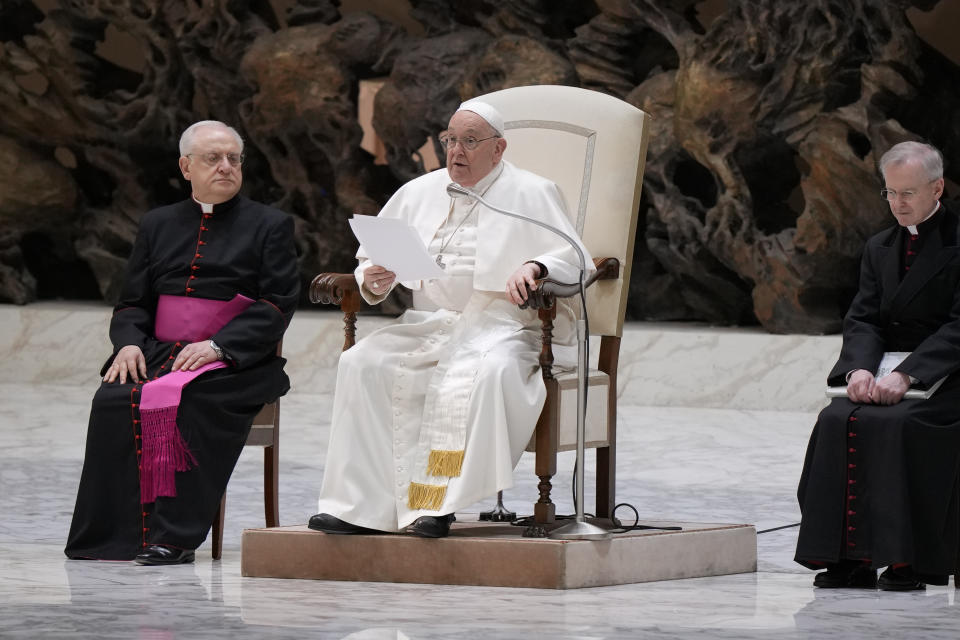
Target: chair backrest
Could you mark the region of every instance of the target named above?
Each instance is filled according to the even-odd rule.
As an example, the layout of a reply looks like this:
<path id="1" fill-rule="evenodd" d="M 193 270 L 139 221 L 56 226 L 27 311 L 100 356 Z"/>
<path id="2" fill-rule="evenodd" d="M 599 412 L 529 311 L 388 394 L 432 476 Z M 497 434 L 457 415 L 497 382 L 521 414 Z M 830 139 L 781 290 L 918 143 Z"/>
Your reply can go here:
<path id="1" fill-rule="evenodd" d="M 561 189 L 573 224 L 593 257 L 615 257 L 621 262 L 620 278 L 596 282 L 587 294 L 591 334 L 621 336 L 627 300 L 638 211 L 647 146 L 647 114 L 622 100 L 597 92 L 568 86 L 540 85 L 506 89 L 477 97 L 499 109 L 504 119 L 508 146 L 504 157 L 514 164 L 554 181 Z"/>

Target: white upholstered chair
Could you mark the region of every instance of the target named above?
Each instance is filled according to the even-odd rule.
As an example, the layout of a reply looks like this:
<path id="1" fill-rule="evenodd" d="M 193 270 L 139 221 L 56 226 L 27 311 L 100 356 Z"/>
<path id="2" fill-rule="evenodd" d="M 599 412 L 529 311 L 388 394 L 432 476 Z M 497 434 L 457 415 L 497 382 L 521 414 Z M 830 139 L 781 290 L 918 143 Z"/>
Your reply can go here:
<path id="1" fill-rule="evenodd" d="M 616 371 L 626 306 L 639 203 L 647 145 L 647 115 L 624 101 L 604 94 L 574 87 L 549 85 L 511 88 L 478 97 L 496 107 L 504 118 L 508 146 L 505 155 L 515 165 L 551 179 L 561 188 L 572 223 L 598 265 L 598 279 L 589 287 L 587 304 L 590 334 L 600 339 L 598 369 L 590 369 L 586 427 L 586 447 L 597 449 L 596 516 L 609 518 L 615 503 Z M 576 372 L 553 375 L 550 342 L 553 314 L 551 294 L 565 295 L 564 289 L 546 283 L 535 297 L 545 328 L 541 361 L 548 397 L 528 450 L 535 452 L 540 495 L 534 509 L 536 521 L 544 525 L 555 521 L 555 506 L 550 499 L 551 479 L 556 472 L 557 452 L 576 447 Z M 311 299 L 315 302 L 340 304 L 345 313 L 345 349 L 354 344 L 355 314 L 361 304 L 353 274 L 319 274 L 311 286 Z"/>

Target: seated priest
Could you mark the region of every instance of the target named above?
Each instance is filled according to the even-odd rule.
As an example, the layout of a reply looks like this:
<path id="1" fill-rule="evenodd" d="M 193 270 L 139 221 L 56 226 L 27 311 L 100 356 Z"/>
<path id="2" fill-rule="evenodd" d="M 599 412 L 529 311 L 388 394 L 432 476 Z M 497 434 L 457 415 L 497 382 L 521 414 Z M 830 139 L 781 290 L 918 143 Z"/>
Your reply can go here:
<path id="1" fill-rule="evenodd" d="M 842 351 L 828 379 L 829 385 L 846 386 L 846 397 L 836 398 L 821 412 L 810 439 L 798 492 L 802 518 L 795 560 L 811 569 L 827 569 L 814 577 L 816 587 L 918 590 L 928 584 L 944 584 L 957 565 L 960 513 L 960 335 L 960 223 L 957 212 L 939 202 L 944 189 L 942 156 L 934 147 L 916 142 L 898 143 L 882 156 L 879 165 L 886 186 L 882 192 L 897 223 L 868 239 L 862 255 L 859 289 L 844 320 Z M 927 390 L 946 377 L 928 399 L 905 399 L 911 385 Z M 891 361 L 892 373 L 877 376 L 881 360 Z M 876 569 L 886 567 L 878 580 Z"/>
<path id="2" fill-rule="evenodd" d="M 180 140 L 179 168 L 192 187 L 191 198 L 144 214 L 129 261 L 125 281 L 109 327 L 114 353 L 102 369 L 103 381 L 94 398 L 88 426 L 85 459 L 65 554 L 72 559 L 132 560 L 147 565 L 189 563 L 208 532 L 255 415 L 264 405 L 287 392 L 290 385 L 276 350 L 297 304 L 299 281 L 292 220 L 287 214 L 241 196 L 243 143 L 235 129 L 216 121 L 201 121 L 185 130 Z"/>
<path id="3" fill-rule="evenodd" d="M 518 308 L 540 276 L 577 282 L 580 268 L 575 252 L 565 240 L 533 224 L 502 215 L 484 207 L 475 197 L 450 198 L 445 188 L 453 181 L 471 190 L 494 205 L 545 222 L 576 238 L 557 186 L 502 159 L 507 146 L 502 116 L 489 104 L 474 100 L 460 106 L 439 138 L 446 151 L 446 168 L 409 181 L 386 203 L 379 216 L 403 219 L 413 226 L 448 276 L 427 281 L 403 282 L 412 290 L 413 305 L 396 324 L 377 330 L 342 354 L 339 362 L 329 444 L 317 515 L 310 518 L 308 527 L 331 534 L 398 532 L 411 525 L 410 533 L 424 537 L 447 536 L 456 511 L 511 486 L 513 469 L 533 433 L 546 393 L 539 369 L 540 327 L 536 311 Z M 396 285 L 395 274 L 367 259 L 361 245 L 356 275 L 363 298 L 372 305 L 381 302 Z M 555 345 L 575 342 L 574 311 L 560 302 L 554 335 Z M 566 354 L 568 366 L 576 353 L 571 347 Z"/>

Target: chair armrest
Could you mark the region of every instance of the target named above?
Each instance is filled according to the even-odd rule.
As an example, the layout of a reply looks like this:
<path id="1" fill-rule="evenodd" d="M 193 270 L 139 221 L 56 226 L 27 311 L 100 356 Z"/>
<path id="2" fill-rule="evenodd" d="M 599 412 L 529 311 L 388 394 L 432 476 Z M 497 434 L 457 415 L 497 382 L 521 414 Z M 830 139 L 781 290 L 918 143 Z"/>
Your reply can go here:
<path id="1" fill-rule="evenodd" d="M 579 293 L 579 283 L 564 283 L 549 278 L 537 279 L 537 289 L 532 291 L 528 287 L 528 297 L 526 302 L 520 305 L 521 308 L 543 309 L 552 307 L 555 297 L 565 298 L 574 296 Z M 619 262 L 617 258 L 607 257 L 609 258 L 595 258 L 594 263 L 596 270 L 585 280 L 585 286 L 588 287 L 598 280 L 618 279 L 619 275 Z"/>
<path id="2" fill-rule="evenodd" d="M 359 285 L 352 273 L 321 273 L 316 276 L 311 283 L 309 290 L 309 300 L 315 304 L 335 304 L 342 305 L 345 297 L 349 299 L 351 293 L 359 294 Z"/>
<path id="3" fill-rule="evenodd" d="M 335 273 L 321 273 L 314 278 L 309 289 L 309 300 L 315 304 L 338 304 L 344 314 L 344 328 L 345 340 L 343 348 L 344 351 L 355 344 L 356 328 L 356 314 L 361 306 L 361 298 L 357 281 L 353 274 Z"/>

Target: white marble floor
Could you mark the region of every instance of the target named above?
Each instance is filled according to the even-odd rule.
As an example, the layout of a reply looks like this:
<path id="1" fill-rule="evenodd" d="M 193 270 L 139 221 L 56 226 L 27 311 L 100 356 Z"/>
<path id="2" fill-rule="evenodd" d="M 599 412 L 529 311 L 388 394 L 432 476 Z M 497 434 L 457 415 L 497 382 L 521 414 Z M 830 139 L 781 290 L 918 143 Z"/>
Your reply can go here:
<path id="1" fill-rule="evenodd" d="M 814 591 L 811 573 L 791 563 L 796 528 L 758 535 L 759 572 L 752 574 L 557 592 L 539 590 L 251 579 L 240 577 L 240 533 L 243 527 L 262 526 L 260 450 L 246 450 L 230 484 L 224 559 L 211 562 L 208 541 L 198 552 L 197 564 L 163 568 L 141 567 L 128 563 L 70 562 L 61 555 L 81 465 L 86 414 L 93 388 L 78 384 L 58 387 L 52 379 L 48 384 L 0 384 L 0 638 L 328 638 L 429 639 L 458 637 L 479 638 L 727 638 L 882 637 L 956 638 L 958 612 L 954 587 L 932 587 L 921 593 Z M 798 521 L 794 492 L 813 413 L 621 406 L 618 499 L 634 504 L 644 518 L 755 523 L 760 530 Z M 290 394 L 282 403 L 281 470 L 281 524 L 303 523 L 312 513 L 322 469 L 330 395 Z M 524 458 L 517 473 L 517 487 L 508 493 L 508 506 L 525 515 L 536 494 L 530 459 Z M 569 491 L 573 458 L 565 453 L 555 495 L 559 512 L 572 512 Z"/>

